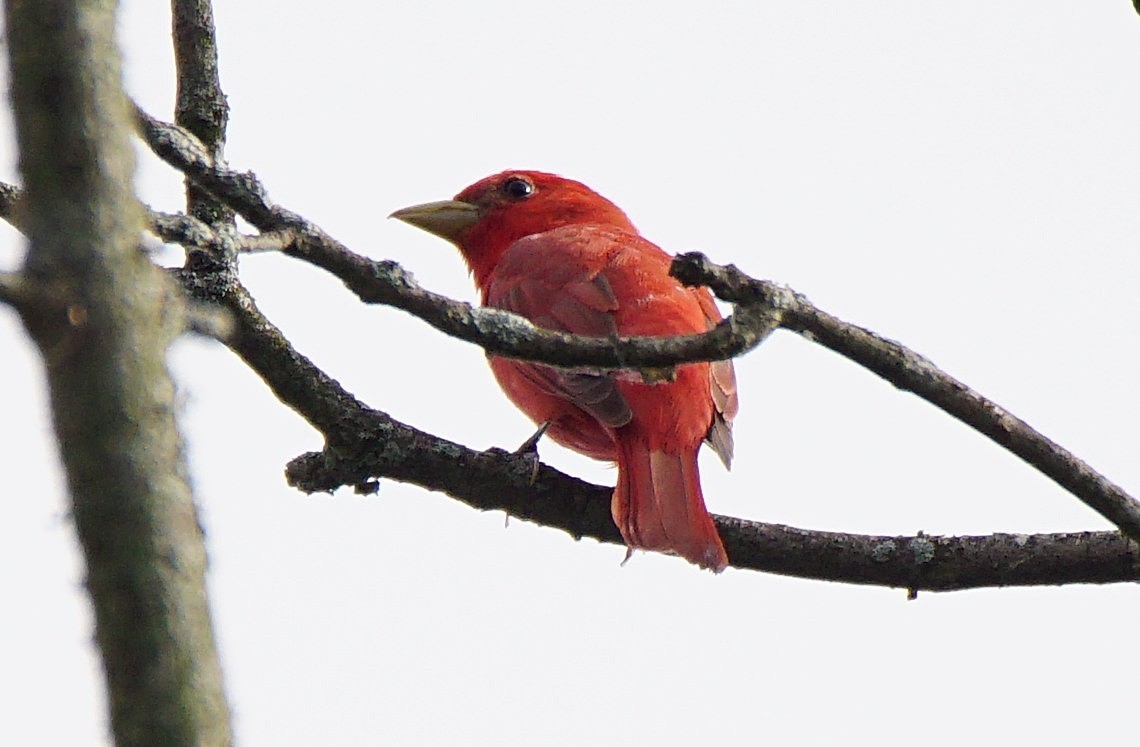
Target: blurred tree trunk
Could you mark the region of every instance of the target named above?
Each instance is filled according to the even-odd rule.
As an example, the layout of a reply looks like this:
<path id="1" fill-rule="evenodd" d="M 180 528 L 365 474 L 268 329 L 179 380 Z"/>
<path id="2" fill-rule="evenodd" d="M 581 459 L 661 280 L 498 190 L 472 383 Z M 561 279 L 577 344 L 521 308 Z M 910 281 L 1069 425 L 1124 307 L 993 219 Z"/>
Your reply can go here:
<path id="1" fill-rule="evenodd" d="M 108 0 L 8 0 L 5 6 L 13 104 L 26 194 L 20 223 L 30 240 L 17 307 L 44 360 L 55 428 L 71 495 L 73 516 L 86 561 L 87 587 L 95 609 L 96 635 L 108 686 L 112 728 L 118 745 L 226 745 L 232 741 L 204 582 L 206 559 L 174 413 L 174 389 L 165 361 L 168 343 L 181 329 L 180 302 L 139 246 L 145 216 L 134 195 L 129 101 L 122 92 L 119 55 L 114 41 L 115 3 Z"/>

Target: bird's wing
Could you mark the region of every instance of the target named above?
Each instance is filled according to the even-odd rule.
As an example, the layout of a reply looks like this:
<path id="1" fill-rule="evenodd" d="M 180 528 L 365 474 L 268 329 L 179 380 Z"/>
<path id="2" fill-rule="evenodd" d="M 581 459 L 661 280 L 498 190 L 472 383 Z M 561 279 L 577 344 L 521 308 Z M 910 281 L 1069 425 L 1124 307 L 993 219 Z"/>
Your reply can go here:
<path id="1" fill-rule="evenodd" d="M 714 404 L 715 412 L 713 421 L 705 440 L 727 468 L 731 468 L 734 446 L 732 431 L 732 422 L 736 415 L 739 407 L 734 367 L 731 360 L 723 360 L 710 362 L 710 391 Z M 700 288 L 697 297 L 711 330 L 722 318 L 708 289 Z"/>
<path id="2" fill-rule="evenodd" d="M 581 237 L 566 231 L 552 231 L 517 242 L 507 252 L 485 290 L 485 303 L 524 316 L 540 327 L 591 336 L 613 337 L 618 334 L 614 316 L 619 304 L 602 269 L 603 264 L 579 250 Z M 632 414 L 628 403 L 618 389 L 613 376 L 570 371 L 536 364 L 517 365 L 517 371 L 543 391 L 567 400 L 610 427 L 617 428 L 630 422 Z M 552 261 L 557 254 L 559 261 Z"/>
<path id="3" fill-rule="evenodd" d="M 594 336 L 688 334 L 713 327 L 722 318 L 708 290 L 684 288 L 668 275 L 671 256 L 637 234 L 614 228 L 581 225 L 564 227 L 519 239 L 501 258 L 484 291 L 484 303 L 522 315 L 541 327 Z M 632 412 L 613 375 L 598 375 L 529 364 L 519 367 L 521 373 L 542 390 L 568 400 L 610 427 L 619 427 L 631 421 Z M 733 448 L 731 422 L 737 411 L 736 381 L 731 361 L 710 363 L 708 391 L 715 407 L 706 440 L 727 466 L 731 461 Z M 638 288 L 638 293 L 631 296 L 629 288 Z M 615 284 L 625 290 L 615 294 Z"/>

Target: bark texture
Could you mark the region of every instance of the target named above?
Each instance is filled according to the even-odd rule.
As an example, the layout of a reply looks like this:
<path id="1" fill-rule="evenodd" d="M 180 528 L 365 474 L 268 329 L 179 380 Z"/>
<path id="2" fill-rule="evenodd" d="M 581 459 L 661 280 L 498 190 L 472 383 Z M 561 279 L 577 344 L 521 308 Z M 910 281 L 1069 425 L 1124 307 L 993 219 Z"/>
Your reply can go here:
<path id="1" fill-rule="evenodd" d="M 174 388 L 166 366 L 166 346 L 183 325 L 166 277 L 139 249 L 146 214 L 134 196 L 130 106 L 121 88 L 120 59 L 114 40 L 116 3 L 106 0 L 10 0 L 5 5 L 11 72 L 11 90 L 25 190 L 20 224 L 30 240 L 17 307 L 44 360 L 55 428 L 71 496 L 73 517 L 86 561 L 86 584 L 95 610 L 96 636 L 108 687 L 112 728 L 117 745 L 227 745 L 232 740 L 205 588 L 205 551 L 186 472 L 182 443 L 175 421 Z"/>

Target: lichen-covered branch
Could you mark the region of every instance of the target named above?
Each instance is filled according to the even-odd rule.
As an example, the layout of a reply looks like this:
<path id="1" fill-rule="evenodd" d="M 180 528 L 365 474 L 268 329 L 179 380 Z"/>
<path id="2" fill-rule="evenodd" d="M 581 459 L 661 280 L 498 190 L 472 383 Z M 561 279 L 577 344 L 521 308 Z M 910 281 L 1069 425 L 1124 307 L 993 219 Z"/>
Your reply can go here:
<path id="1" fill-rule="evenodd" d="M 721 268 L 697 253 L 678 256 L 672 271 L 685 283 L 710 285 L 719 296 L 736 304 L 738 309 L 762 308 L 782 326 L 829 347 L 873 371 L 899 387 L 919 394 L 998 441 L 1041 469 L 1085 500 L 1087 494 L 1109 514 L 1128 516 L 1131 511 L 1128 495 L 1090 468 L 997 406 L 937 369 L 929 361 L 898 344 L 821 312 L 798 294 L 775 284 L 750 278 L 731 266 Z M 240 354 L 265 377 L 277 394 L 335 442 L 346 443 L 338 428 L 351 421 L 355 433 L 363 433 L 358 418 L 344 418 L 346 400 L 352 402 L 348 409 L 360 408 L 365 420 L 375 416 L 392 423 L 385 415 L 367 409 L 345 392 L 315 398 L 322 405 L 314 409 L 305 386 L 296 386 L 310 377 L 322 377 L 337 386 L 305 358 L 297 356 L 309 370 L 306 374 L 286 377 L 290 386 L 272 382 L 274 372 L 290 370 L 287 340 L 258 313 L 247 294 L 233 275 L 224 283 L 230 309 L 247 308 L 255 313 L 245 318 Z M 333 272 L 362 296 L 385 300 L 385 292 L 374 287 L 404 289 L 406 305 L 392 304 L 420 314 L 419 305 L 446 318 L 475 318 L 483 312 L 423 290 L 396 264 L 371 261 L 356 255 L 326 236 L 318 242 L 322 247 L 317 264 Z M 216 256 L 231 254 L 237 247 L 243 250 L 281 250 L 298 256 L 299 235 L 324 235 L 302 219 L 295 220 L 286 212 L 286 227 L 258 236 L 230 236 L 215 232 L 198 220 L 181 214 L 151 213 L 151 229 L 163 239 L 198 248 Z M 1059 537 L 1033 535 L 1034 546 L 1056 558 L 1069 557 L 1057 549 L 1078 543 L 1077 553 L 1087 552 L 1090 540 L 1113 553 L 1123 552 L 1131 558 L 1132 548 L 1108 540 L 1112 533 L 1063 534 Z M 223 182 L 257 186 L 246 194 L 256 202 L 264 199 L 264 192 L 255 180 L 224 171 L 216 176 Z M 1047 583 L 1057 569 L 1050 565 L 1043 575 L 1028 574 L 1037 581 L 1004 580 L 997 583 L 991 573 L 983 584 Z M 1024 541 L 1011 550 L 1002 540 L 980 556 L 986 563 L 997 550 L 1016 552 L 1025 547 Z M 1101 556 L 1095 567 L 1126 568 L 1129 564 L 1114 555 L 1112 561 Z M 865 545 L 866 538 L 856 535 L 833 535 L 846 538 L 848 547 Z M 573 347 L 584 338 L 571 337 L 572 363 L 581 364 L 580 351 Z M 826 577 L 840 580 L 847 559 L 832 568 Z M 400 477 L 378 469 L 375 474 L 355 476 L 365 482 L 378 476 Z M 462 483 L 449 487 L 423 485 L 455 495 Z M 790 529 L 799 537 L 820 538 L 821 533 Z M 1110 580 L 1126 580 L 1131 577 L 1113 570 L 1104 577 Z M 285 358 L 268 363 L 264 359 L 266 350 Z M 168 124 L 158 130 L 166 137 L 178 132 Z M 1020 569 L 1045 568 L 1042 564 L 1019 563 Z M 549 517 L 531 517 L 547 525 L 557 520 Z M 502 333 L 491 325 L 486 333 L 493 338 Z M 786 572 L 796 575 L 812 575 L 794 567 Z M 743 566 L 774 570 L 771 566 L 760 563 Z M 720 517 L 722 530 L 735 520 Z M 1094 580 L 1082 569 L 1077 580 Z M 737 543 L 739 556 L 750 543 Z M 260 337 L 266 335 L 274 341 L 266 347 Z M 638 349 L 625 355 L 640 361 Z M 281 209 L 261 203 L 271 214 Z M 434 437 L 419 433 L 417 443 Z M 585 340 L 612 346 L 612 341 Z M 443 474 L 436 464 L 431 473 Z M 742 529 L 767 525 L 745 524 Z M 952 540 L 938 539 L 942 547 Z M 551 344 L 562 343 L 555 334 Z M 511 512 L 511 506 L 494 506 Z M 566 355 L 567 351 L 559 348 L 557 355 Z M 954 578 L 977 577 L 977 573 Z M 495 343 L 486 346 L 496 351 Z"/>
<path id="2" fill-rule="evenodd" d="M 260 311 L 231 268 L 223 264 L 209 264 L 205 255 L 198 255 L 198 262 L 174 273 L 194 300 L 220 305 L 232 315 L 233 329 L 224 342 L 263 379 L 278 398 L 304 418 L 327 439 L 331 446 L 349 448 L 358 438 L 359 434 L 370 430 L 373 411 L 358 400 L 304 356 L 297 352 L 281 332 Z"/>
<path id="3" fill-rule="evenodd" d="M 297 351 L 258 310 L 234 274 L 221 264 L 178 273 L 193 297 L 224 305 L 236 318 L 237 331 L 228 344 L 281 399 L 328 438 L 326 449 L 296 458 L 286 469 L 289 483 L 306 492 L 332 491 L 346 485 L 360 492 L 375 492 L 380 477 L 402 481 L 445 493 L 481 510 L 504 510 L 510 515 L 606 542 L 622 543 L 608 509 L 612 488 L 589 484 L 542 465 L 535 474 L 531 460 L 496 449 L 478 452 L 418 430 L 364 405 Z M 1041 535 L 995 535 L 983 537 L 879 537 L 812 531 L 716 516 L 733 567 L 818 579 L 931 590 L 953 590 L 991 586 L 1119 582 L 1140 580 L 1140 563 L 1137 546 L 1118 533 L 1105 532 Z"/>
<path id="4" fill-rule="evenodd" d="M 611 487 L 592 485 L 542 465 L 535 476 L 531 460 L 496 449 L 479 452 L 423 432 L 367 407 L 301 355 L 259 311 L 233 275 L 207 273 L 182 277 L 197 298 L 222 303 L 237 317 L 238 332 L 230 346 L 281 399 L 328 437 L 326 450 L 297 457 L 286 470 L 289 483 L 306 492 L 324 492 L 351 485 L 360 492 L 376 491 L 380 477 L 397 480 L 448 494 L 480 510 L 502 510 L 513 516 L 564 530 L 572 535 L 618 544 L 622 543 L 609 511 Z M 1140 580 L 1140 556 L 1136 545 L 1118 533 L 1102 532 L 1043 535 L 995 535 L 983 537 L 878 537 L 806 530 L 716 516 L 732 566 L 816 579 L 941 591 L 984 587 L 1072 583 L 1108 583 Z"/>
<path id="5" fill-rule="evenodd" d="M 847 323 L 816 308 L 801 296 L 791 294 L 780 311 L 780 325 L 836 352 L 866 368 L 899 388 L 915 394 L 971 427 L 1031 465 L 1099 513 L 1133 539 L 1140 543 L 1140 502 L 1071 453 L 1032 428 L 1025 422 L 940 369 L 927 359 L 899 344 L 858 326 Z M 723 298 L 746 305 L 750 296 L 764 298 L 769 291 L 767 283 L 748 277 L 732 266 L 723 267 L 710 262 L 702 254 L 681 255 L 674 264 L 674 271 L 684 282 L 710 284 Z"/>
<path id="6" fill-rule="evenodd" d="M 16 186 L 4 183 L 0 183 L 0 217 L 15 227 L 20 231 L 21 225 L 18 215 L 19 212 L 18 207 L 22 198 L 22 191 Z"/>
<path id="7" fill-rule="evenodd" d="M 409 272 L 393 261 L 374 261 L 353 252 L 305 218 L 270 201 L 264 187 L 253 173 L 235 171 L 215 161 L 202 143 L 180 127 L 159 121 L 140 110 L 136 111 L 141 132 L 153 151 L 229 206 L 260 231 L 273 233 L 284 245 L 284 253 L 320 267 L 337 277 L 366 303 L 380 303 L 408 311 L 449 335 L 474 343 L 498 355 L 575 368 L 604 369 L 637 368 L 662 368 L 689 361 L 725 359 L 746 352 L 761 342 L 774 327 L 773 310 L 779 308 L 789 291 L 772 283 L 766 303 L 752 303 L 705 334 L 661 338 L 591 338 L 537 328 L 526 319 L 500 310 L 477 308 L 428 291 L 417 284 Z"/>
<path id="8" fill-rule="evenodd" d="M 719 267 L 698 253 L 678 256 L 671 271 L 684 283 L 708 285 L 719 297 L 734 304 L 734 314 L 709 333 L 685 337 L 602 340 L 536 329 L 523 319 L 491 309 L 477 309 L 425 291 L 397 263 L 374 261 L 355 254 L 305 219 L 270 202 L 260 182 L 251 174 L 234 172 L 213 162 L 189 134 L 138 111 L 140 127 L 154 151 L 218 196 L 259 229 L 272 232 L 285 243 L 284 252 L 328 270 L 364 300 L 396 306 L 417 315 L 447 333 L 479 344 L 492 353 L 563 366 L 593 368 L 668 366 L 686 360 L 716 359 L 735 355 L 759 343 L 775 326 L 792 330 L 855 361 L 903 389 L 916 393 L 1005 447 L 1061 485 L 1140 542 L 1140 503 L 1066 450 L 1032 429 L 1025 423 L 940 370 L 923 357 L 894 342 L 820 311 L 801 295 L 777 284 L 750 278 L 732 266 Z"/>
<path id="9" fill-rule="evenodd" d="M 221 87 L 218 63 L 218 54 L 212 6 L 209 0 L 172 0 L 172 28 L 177 82 L 175 122 L 196 136 L 205 146 L 216 161 L 223 157 L 229 106 Z M 188 177 L 186 181 L 187 202 L 189 214 L 211 225 L 219 226 L 233 222 L 233 210 L 212 197 Z"/>
<path id="10" fill-rule="evenodd" d="M 104 0 L 8 1 L 5 6 L 12 98 L 25 191 L 16 224 L 29 236 L 29 251 L 20 275 L 30 301 L 19 306 L 20 314 L 44 361 L 55 429 L 71 497 L 71 512 L 86 562 L 86 587 L 94 606 L 97 642 L 108 686 L 112 730 L 118 745 L 228 745 L 232 740 L 205 588 L 205 550 L 187 477 L 182 444 L 175 420 L 174 388 L 165 364 L 166 346 L 180 326 L 181 298 L 139 248 L 144 215 L 132 191 L 134 165 L 128 102 L 121 88 L 119 55 L 114 42 L 115 3 Z M 15 192 L 4 190 L 0 200 L 12 215 Z"/>
<path id="11" fill-rule="evenodd" d="M 783 574 L 812 579 L 936 591 L 986 587 L 1074 583 L 1104 583 L 1140 580 L 1140 551 L 1127 538 L 1115 532 L 1020 535 L 999 534 L 979 537 L 887 537 L 816 531 L 715 516 L 732 567 Z M 527 459 L 497 449 L 477 452 L 421 432 L 378 413 L 373 427 L 351 453 L 331 450 L 303 455 L 291 462 L 286 473 L 291 484 L 307 492 L 330 491 L 342 485 L 356 485 L 358 490 L 367 489 L 377 477 L 391 478 L 444 492 L 480 510 L 502 510 L 514 516 L 566 531 L 575 538 L 590 537 L 607 543 L 623 543 L 608 512 L 612 488 L 588 484 L 543 465 L 534 477 Z"/>
<path id="12" fill-rule="evenodd" d="M 422 289 L 401 266 L 391 261 L 374 261 L 356 254 L 305 219 L 270 202 L 257 177 L 228 170 L 214 162 L 188 133 L 139 112 L 140 127 L 154 151 L 219 197 L 261 230 L 274 231 L 287 242 L 284 251 L 331 272 L 364 301 L 398 307 L 418 316 L 444 332 L 477 343 L 491 353 L 569 367 L 600 368 L 628 367 L 643 368 L 668 366 L 683 361 L 731 357 L 754 347 L 777 326 L 792 330 L 855 361 L 903 389 L 909 390 L 964 422 L 1034 466 L 1140 543 L 1140 504 L 1118 486 L 996 404 L 977 393 L 904 346 L 822 312 L 802 296 L 780 285 L 748 277 L 732 266 L 720 267 L 696 252 L 676 258 L 672 272 L 684 283 L 709 286 L 717 296 L 734 304 L 734 314 L 707 334 L 664 338 L 630 338 L 610 340 L 539 330 L 519 317 L 492 309 L 476 309 Z"/>
<path id="13" fill-rule="evenodd" d="M 239 250 L 277 250 L 309 261 L 339 277 L 364 300 L 390 304 L 425 318 L 442 330 L 485 346 L 489 351 L 573 367 L 658 366 L 693 359 L 713 359 L 740 344 L 739 329 L 750 329 L 758 341 L 774 325 L 794 331 L 851 359 L 904 390 L 911 391 L 967 423 L 1033 465 L 1136 538 L 1140 524 L 1136 502 L 1113 483 L 997 405 L 936 368 L 931 362 L 897 343 L 826 314 L 789 289 L 745 275 L 732 266 L 720 267 L 696 252 L 677 257 L 672 271 L 683 283 L 707 285 L 735 306 L 737 314 L 714 333 L 690 337 L 691 348 L 652 345 L 658 339 L 596 340 L 537 330 L 509 315 L 471 307 L 423 290 L 399 265 L 359 257 L 301 217 L 269 202 L 257 178 L 215 166 L 190 135 L 140 114 L 153 146 L 171 151 L 174 165 L 194 172 L 241 215 L 267 232 L 257 236 L 226 236 L 187 216 L 151 213 L 151 229 L 164 238 L 218 255 Z M 230 345 L 290 405 L 330 439 L 328 450 L 296 459 L 289 467 L 290 482 L 305 490 L 330 490 L 344 484 L 367 490 L 382 476 L 445 492 L 482 509 L 498 509 L 582 536 L 618 542 L 606 505 L 609 489 L 583 484 L 544 466 L 536 483 L 503 489 L 528 468 L 500 451 L 474 452 L 418 431 L 364 406 L 292 348 L 285 339 L 258 311 L 234 274 L 183 275 L 189 287 L 214 284 L 213 302 L 222 300 L 237 316 L 240 333 Z M 892 538 L 818 532 L 717 517 L 734 566 L 814 578 L 946 590 L 980 586 L 1136 580 L 1136 546 L 1123 535 L 1107 532 L 955 538 L 916 537 Z M 19 191 L 0 184 L 0 216 L 19 198 Z M 471 480 L 480 465 L 490 465 L 485 482 Z M 923 552 L 911 557 L 902 548 L 935 550 L 931 559 Z M 559 501 L 535 501 L 536 495 L 559 494 Z M 760 324 L 747 323 L 749 313 L 758 315 Z"/>

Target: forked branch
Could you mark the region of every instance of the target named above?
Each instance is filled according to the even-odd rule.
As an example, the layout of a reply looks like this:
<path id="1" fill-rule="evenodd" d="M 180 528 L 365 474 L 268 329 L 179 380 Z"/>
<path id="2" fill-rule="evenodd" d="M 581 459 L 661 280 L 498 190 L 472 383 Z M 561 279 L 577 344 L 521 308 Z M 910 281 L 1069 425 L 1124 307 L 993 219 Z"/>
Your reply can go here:
<path id="1" fill-rule="evenodd" d="M 1140 542 L 1140 503 L 1077 457 L 995 403 L 950 376 L 922 356 L 893 341 L 821 311 L 800 294 L 772 282 L 751 278 L 732 266 L 720 267 L 697 253 L 677 257 L 672 273 L 685 283 L 708 285 L 718 297 L 733 304 L 733 315 L 705 334 L 666 338 L 589 338 L 537 329 L 526 320 L 497 310 L 473 308 L 422 289 L 398 263 L 374 261 L 355 253 L 300 216 L 273 204 L 254 175 L 235 172 L 214 162 L 189 133 L 138 112 L 141 129 L 155 152 L 214 194 L 261 230 L 294 237 L 283 251 L 333 273 L 365 302 L 391 305 L 414 314 L 447 333 L 475 343 L 495 354 L 570 367 L 597 368 L 659 368 L 687 361 L 729 358 L 755 347 L 777 326 L 791 330 L 858 363 L 900 388 L 910 391 L 957 418 L 1030 464 L 1113 523 L 1134 540 Z"/>
<path id="2" fill-rule="evenodd" d="M 587 338 L 539 329 L 518 316 L 459 303 L 421 288 L 399 264 L 359 256 L 301 216 L 272 203 L 256 176 L 221 165 L 191 133 L 138 112 L 139 127 L 155 152 L 262 232 L 240 237 L 183 214 L 150 213 L 152 230 L 163 239 L 198 250 L 203 256 L 226 257 L 237 251 L 280 251 L 331 272 L 364 301 L 402 308 L 449 334 L 474 343 L 495 354 L 579 369 L 659 368 L 695 360 L 712 360 L 735 356 L 755 346 L 776 327 L 789 329 L 860 364 L 898 387 L 914 393 L 966 423 L 1043 472 L 1135 538 L 1140 538 L 1140 504 L 1076 457 L 906 347 L 818 310 L 805 297 L 777 284 L 748 277 L 732 266 L 717 266 L 698 253 L 678 256 L 672 272 L 685 283 L 706 285 L 734 307 L 734 314 L 709 333 L 675 338 Z M 500 510 L 581 536 L 620 543 L 608 511 L 610 488 L 590 485 L 543 466 L 532 483 L 528 466 L 498 449 L 478 453 L 414 429 L 362 404 L 300 354 L 255 307 L 228 261 L 182 271 L 183 285 L 197 298 L 222 304 L 235 316 L 237 331 L 227 343 L 289 405 L 327 437 L 326 451 L 301 456 L 288 466 L 289 483 L 310 493 L 349 485 L 372 491 L 383 476 L 445 492 L 477 508 Z M 934 590 L 1025 584 L 1131 581 L 1140 578 L 1137 545 L 1115 532 L 969 537 L 880 537 L 811 531 L 722 517 L 716 518 L 733 566 L 813 578 Z M 20 195 L 15 189 L 0 184 L 0 213 L 9 216 Z"/>

